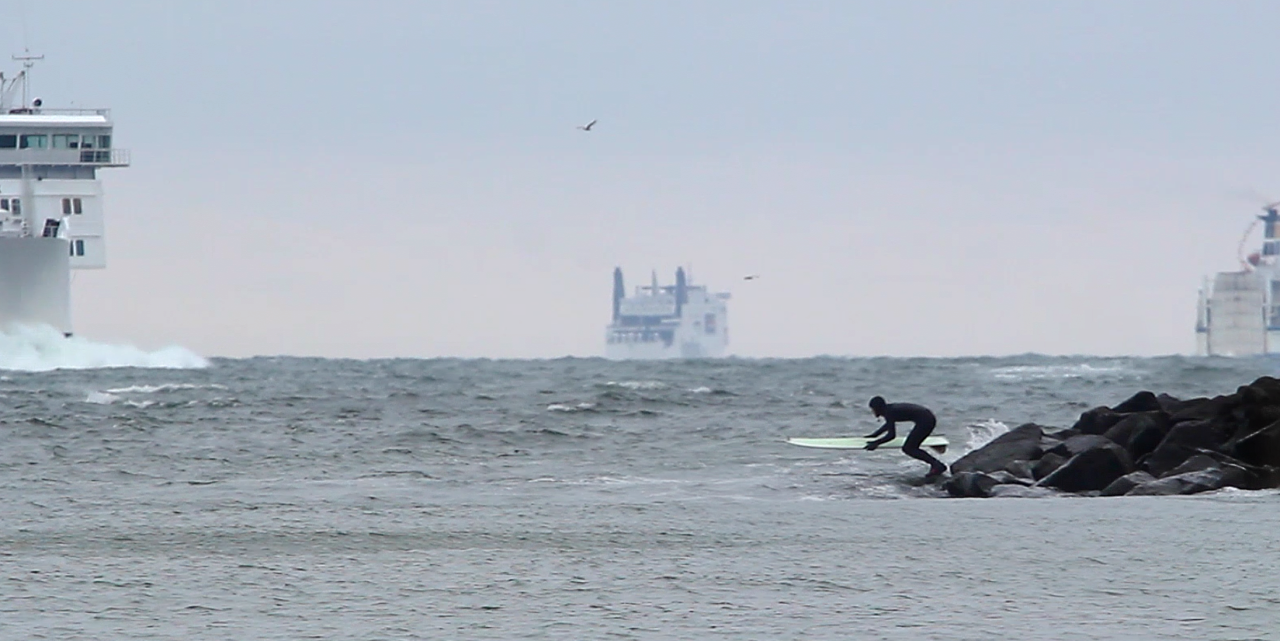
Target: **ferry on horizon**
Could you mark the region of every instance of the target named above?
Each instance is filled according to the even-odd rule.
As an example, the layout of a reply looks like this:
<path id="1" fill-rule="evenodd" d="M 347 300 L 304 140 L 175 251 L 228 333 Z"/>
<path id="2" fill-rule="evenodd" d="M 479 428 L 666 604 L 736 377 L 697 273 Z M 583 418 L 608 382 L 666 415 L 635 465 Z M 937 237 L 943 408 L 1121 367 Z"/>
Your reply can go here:
<path id="1" fill-rule="evenodd" d="M 1280 353 L 1280 215 L 1280 202 L 1263 205 L 1263 213 L 1250 225 L 1240 243 L 1239 256 L 1240 270 L 1217 273 L 1212 280 L 1206 278 L 1199 294 L 1196 328 L 1197 355 L 1244 356 Z M 1259 249 L 1245 256 L 1243 250 L 1251 232 L 1260 221 L 1263 225 L 1263 242 Z"/>
<path id="2" fill-rule="evenodd" d="M 675 285 L 660 286 L 655 271 L 649 286 L 638 286 L 633 296 L 627 297 L 621 268 L 614 269 L 612 320 L 606 331 L 606 357 L 615 360 L 646 360 L 719 357 L 725 354 L 728 342 L 727 309 L 730 293 L 712 293 L 704 286 L 694 284 L 683 268 L 677 269 Z"/>

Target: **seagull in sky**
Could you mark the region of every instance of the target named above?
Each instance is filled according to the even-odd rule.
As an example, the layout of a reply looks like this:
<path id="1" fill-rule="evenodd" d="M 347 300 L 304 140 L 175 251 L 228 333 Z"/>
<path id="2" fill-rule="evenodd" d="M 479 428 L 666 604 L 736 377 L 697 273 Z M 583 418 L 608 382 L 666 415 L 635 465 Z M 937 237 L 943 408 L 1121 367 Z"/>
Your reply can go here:
<path id="1" fill-rule="evenodd" d="M 578 129 L 585 131 L 591 131 L 592 127 L 597 123 L 597 120 L 593 120 L 584 126 L 577 126 Z"/>
<path id="2" fill-rule="evenodd" d="M 750 275 L 744 276 L 743 280 L 752 280 L 759 279 L 761 275 L 755 274 Z"/>

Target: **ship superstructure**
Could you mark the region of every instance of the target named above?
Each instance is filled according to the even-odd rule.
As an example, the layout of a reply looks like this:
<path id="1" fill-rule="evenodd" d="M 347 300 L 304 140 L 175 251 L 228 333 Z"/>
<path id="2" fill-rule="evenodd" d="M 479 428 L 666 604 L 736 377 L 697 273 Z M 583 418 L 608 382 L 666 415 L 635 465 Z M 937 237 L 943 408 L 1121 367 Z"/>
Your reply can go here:
<path id="1" fill-rule="evenodd" d="M 674 285 L 660 286 L 654 272 L 650 285 L 637 287 L 633 295 L 627 297 L 621 267 L 614 270 L 612 321 L 606 330 L 606 357 L 612 359 L 654 359 L 718 357 L 724 355 L 728 344 L 727 309 L 728 293 L 713 293 L 704 286 L 693 284 L 683 268 L 677 269 Z"/>
<path id="2" fill-rule="evenodd" d="M 12 79 L 0 74 L 0 331 L 15 325 L 48 325 L 69 336 L 72 330 L 70 308 L 70 269 L 105 268 L 103 192 L 97 173 L 100 168 L 129 166 L 129 152 L 113 147 L 113 126 L 107 109 L 46 109 L 39 98 L 29 99 L 28 76 L 37 56 L 15 56 L 24 66 Z"/>
<path id="3" fill-rule="evenodd" d="M 1263 242 L 1260 249 L 1240 258 L 1241 268 L 1237 271 L 1219 273 L 1205 282 L 1200 292 L 1196 328 L 1198 355 L 1248 356 L 1280 352 L 1280 233 L 1280 202 L 1263 206 L 1264 215 L 1259 216 L 1254 224 L 1261 222 L 1263 227 Z M 1245 245 L 1242 240 L 1241 255 Z"/>

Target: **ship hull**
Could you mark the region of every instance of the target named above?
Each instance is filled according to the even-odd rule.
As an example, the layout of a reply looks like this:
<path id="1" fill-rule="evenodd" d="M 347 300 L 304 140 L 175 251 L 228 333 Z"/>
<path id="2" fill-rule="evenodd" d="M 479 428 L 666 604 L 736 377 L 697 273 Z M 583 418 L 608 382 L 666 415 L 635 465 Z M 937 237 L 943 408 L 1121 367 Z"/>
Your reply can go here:
<path id="1" fill-rule="evenodd" d="M 725 356 L 726 346 L 723 342 L 707 342 L 695 340 L 681 340 L 677 338 L 668 344 L 661 340 L 646 342 L 607 342 L 605 353 L 606 358 L 612 360 L 659 360 L 716 358 Z M 616 330 L 611 328 L 610 334 L 617 337 Z"/>
<path id="2" fill-rule="evenodd" d="M 48 325 L 65 334 L 71 334 L 70 307 L 70 266 L 68 242 L 63 238 L 0 238 L 0 327 Z"/>

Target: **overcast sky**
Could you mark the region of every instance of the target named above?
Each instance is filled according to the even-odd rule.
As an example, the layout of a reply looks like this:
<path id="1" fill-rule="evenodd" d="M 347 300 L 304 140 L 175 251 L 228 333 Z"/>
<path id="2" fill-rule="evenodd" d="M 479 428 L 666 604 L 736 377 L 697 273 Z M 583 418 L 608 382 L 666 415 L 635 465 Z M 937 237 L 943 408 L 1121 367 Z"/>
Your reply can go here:
<path id="1" fill-rule="evenodd" d="M 105 171 L 108 268 L 75 274 L 73 320 L 81 336 L 154 348 L 176 343 L 207 356 L 257 355 L 558 357 L 602 354 L 613 266 L 622 266 L 631 285 L 690 264 L 696 281 L 730 293 L 731 352 L 744 356 L 1191 353 L 1197 289 L 1206 273 L 1235 268 L 1237 243 L 1264 198 L 1280 200 L 1280 59 L 1275 42 L 1280 3 L 1215 1 L 907 2 L 700 0 L 496 1 L 0 1 L 0 34 L 7 53 L 41 53 L 32 86 L 47 106 L 111 107 L 117 146 L 132 150 L 132 167 Z M 594 118 L 600 123 L 588 134 L 574 128 Z"/>

